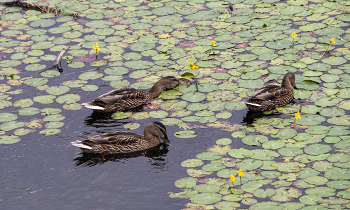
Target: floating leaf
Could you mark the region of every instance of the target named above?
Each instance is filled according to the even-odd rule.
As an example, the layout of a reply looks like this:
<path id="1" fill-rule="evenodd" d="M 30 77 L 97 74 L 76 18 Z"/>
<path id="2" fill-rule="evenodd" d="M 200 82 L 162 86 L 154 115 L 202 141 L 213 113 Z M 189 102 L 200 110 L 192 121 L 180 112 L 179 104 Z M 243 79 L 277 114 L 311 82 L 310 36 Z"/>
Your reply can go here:
<path id="1" fill-rule="evenodd" d="M 282 202 L 285 202 L 293 200 L 296 198 L 300 197 L 302 194 L 301 190 L 297 189 L 298 188 L 286 187 L 283 187 L 276 189 L 276 193 L 275 195 L 271 197 L 271 200 Z"/>
<path id="2" fill-rule="evenodd" d="M 182 168 L 183 167 L 196 167 L 200 166 L 204 164 L 202 160 L 198 159 L 189 159 L 184 161 L 181 163 Z"/>
<path id="3" fill-rule="evenodd" d="M 19 142 L 21 140 L 18 136 L 12 135 L 2 135 L 4 136 L 0 136 L 0 144 L 11 144 Z"/>
<path id="4" fill-rule="evenodd" d="M 221 196 L 220 194 L 206 193 L 201 193 L 203 194 L 198 194 L 191 198 L 190 197 L 191 202 L 199 204 L 210 204 L 215 203 L 221 200 Z"/>
<path id="5" fill-rule="evenodd" d="M 46 89 L 46 92 L 53 95 L 60 95 L 65 93 L 69 91 L 70 88 L 66 86 L 51 86 L 50 88 Z"/>
<path id="6" fill-rule="evenodd" d="M 132 114 L 132 112 L 116 112 L 112 114 L 111 117 L 113 117 L 115 119 L 125 119 L 129 118 Z"/>
<path id="7" fill-rule="evenodd" d="M 50 136 L 58 133 L 62 131 L 59 129 L 46 129 L 44 130 L 43 130 L 38 133 L 43 134 L 46 136 Z"/>
<path id="8" fill-rule="evenodd" d="M 195 156 L 199 159 L 204 160 L 213 160 L 221 158 L 221 155 L 217 152 L 203 152 L 198 154 Z"/>
<path id="9" fill-rule="evenodd" d="M 4 122 L 13 121 L 17 119 L 18 117 L 17 115 L 10 113 L 0 113 L 0 122 Z"/>
<path id="10" fill-rule="evenodd" d="M 187 131 L 179 131 L 174 133 L 174 136 L 178 138 L 193 138 L 197 136 L 195 131 L 189 130 L 185 130 Z"/>

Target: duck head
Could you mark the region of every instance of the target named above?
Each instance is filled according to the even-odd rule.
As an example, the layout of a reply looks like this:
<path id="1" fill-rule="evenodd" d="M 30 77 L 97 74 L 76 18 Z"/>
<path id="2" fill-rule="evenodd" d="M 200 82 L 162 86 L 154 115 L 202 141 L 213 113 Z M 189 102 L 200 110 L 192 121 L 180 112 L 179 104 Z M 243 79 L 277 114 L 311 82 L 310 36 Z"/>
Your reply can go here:
<path id="1" fill-rule="evenodd" d="M 154 121 L 145 126 L 144 132 L 144 136 L 152 135 L 162 139 L 165 144 L 169 145 L 170 143 L 167 136 L 166 127 L 162 123 L 158 121 Z"/>
<path id="2" fill-rule="evenodd" d="M 295 75 L 292 73 L 288 73 L 283 77 L 282 81 L 282 85 L 280 85 L 284 88 L 289 89 L 298 89 L 296 88 L 295 79 Z"/>
<path id="3" fill-rule="evenodd" d="M 168 77 L 164 77 L 157 82 L 156 83 L 155 85 L 158 85 L 162 87 L 162 88 L 171 89 L 178 85 L 181 82 L 178 79 L 172 76 L 166 76 Z"/>

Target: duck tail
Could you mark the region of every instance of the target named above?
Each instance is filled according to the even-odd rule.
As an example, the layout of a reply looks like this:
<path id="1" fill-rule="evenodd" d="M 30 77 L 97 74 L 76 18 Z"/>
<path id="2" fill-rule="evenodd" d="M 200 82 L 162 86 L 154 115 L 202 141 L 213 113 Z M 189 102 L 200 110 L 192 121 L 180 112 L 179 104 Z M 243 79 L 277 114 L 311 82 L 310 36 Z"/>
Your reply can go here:
<path id="1" fill-rule="evenodd" d="M 83 105 L 87 108 L 95 110 L 105 110 L 105 108 L 99 106 L 93 105 L 90 103 L 84 103 L 81 105 Z"/>
<path id="2" fill-rule="evenodd" d="M 244 102 L 244 103 L 249 105 L 261 107 L 261 105 L 256 103 L 248 102 Z"/>
<path id="3" fill-rule="evenodd" d="M 87 149 L 92 149 L 92 147 L 88 146 L 83 144 L 82 141 L 76 140 L 75 142 L 71 142 L 71 144 L 77 147 Z"/>

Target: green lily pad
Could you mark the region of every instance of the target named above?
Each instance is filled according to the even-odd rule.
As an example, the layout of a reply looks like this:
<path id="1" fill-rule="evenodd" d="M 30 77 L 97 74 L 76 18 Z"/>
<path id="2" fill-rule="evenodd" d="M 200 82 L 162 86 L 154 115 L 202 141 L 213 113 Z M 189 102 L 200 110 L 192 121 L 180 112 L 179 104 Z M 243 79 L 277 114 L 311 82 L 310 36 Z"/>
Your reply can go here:
<path id="1" fill-rule="evenodd" d="M 200 192 L 207 193 L 213 193 L 218 192 L 221 188 L 221 187 L 216 185 L 210 184 L 200 184 L 202 185 L 198 185 L 194 186 L 194 190 L 196 190 Z"/>
<path id="2" fill-rule="evenodd" d="M 45 124 L 45 128 L 50 129 L 60 128 L 60 127 L 64 126 L 64 123 L 62 122 L 49 122 Z"/>
<path id="3" fill-rule="evenodd" d="M 125 119 L 129 118 L 132 114 L 132 112 L 116 112 L 112 114 L 111 117 L 115 119 Z"/>
<path id="4" fill-rule="evenodd" d="M 337 125 L 346 125 L 346 126 L 350 125 L 350 116 L 346 115 L 339 117 L 333 117 L 327 120 L 328 123 L 331 123 Z"/>
<path id="5" fill-rule="evenodd" d="M 43 134 L 46 136 L 50 136 L 58 133 L 62 131 L 59 129 L 46 129 L 44 130 L 43 130 L 38 133 Z"/>
<path id="6" fill-rule="evenodd" d="M 178 180 L 175 182 L 175 186 L 179 188 L 191 188 L 195 186 L 196 186 L 196 179 L 191 177 L 186 177 L 188 178 L 182 178 Z"/>
<path id="7" fill-rule="evenodd" d="M 15 114 L 9 113 L 0 113 L 0 122 L 4 122 L 13 121 L 17 119 L 19 117 Z"/>
<path id="8" fill-rule="evenodd" d="M 319 176 L 309 176 L 305 178 L 304 181 L 310 184 L 315 185 L 322 185 L 326 184 L 329 180 L 327 178 Z"/>
<path id="9" fill-rule="evenodd" d="M 317 115 L 312 115 L 308 116 L 304 116 L 300 118 L 302 119 L 298 119 L 296 120 L 296 124 L 303 125 L 317 125 L 326 120 L 324 117 Z"/>
<path id="10" fill-rule="evenodd" d="M 326 58 L 323 58 L 321 61 L 326 64 L 333 65 L 340 65 L 346 63 L 346 59 L 345 59 L 341 57 L 330 57 Z"/>
<path id="11" fill-rule="evenodd" d="M 82 105 L 77 103 L 71 103 L 69 104 L 64 104 L 63 107 L 64 109 L 69 110 L 80 110 L 82 107 Z"/>
<path id="12" fill-rule="evenodd" d="M 190 197 L 191 202 L 198 204 L 210 204 L 215 203 L 221 200 L 221 196 L 220 194 L 206 193 L 201 193 L 203 194 L 198 194 L 191 198 Z"/>
<path id="13" fill-rule="evenodd" d="M 223 163 L 209 163 L 211 164 L 207 164 L 202 167 L 202 170 L 211 172 L 216 171 L 218 171 L 226 167 L 223 165 L 221 164 Z"/>
<path id="14" fill-rule="evenodd" d="M 61 104 L 66 103 L 66 104 L 70 104 L 75 103 L 80 100 L 81 96 L 80 98 L 80 95 L 76 94 L 67 94 L 62 96 L 61 96 L 56 99 L 56 103 L 57 102 Z"/>
<path id="15" fill-rule="evenodd" d="M 149 113 L 150 116 L 154 118 L 164 118 L 168 116 L 168 113 L 164 111 L 153 111 Z"/>
<path id="16" fill-rule="evenodd" d="M 266 198 L 266 197 L 274 195 L 277 192 L 274 189 L 268 188 L 266 190 L 260 189 L 255 190 L 253 193 L 255 197 L 262 198 Z"/>
<path id="17" fill-rule="evenodd" d="M 47 116 L 42 120 L 50 122 L 53 121 L 60 121 L 64 119 L 65 119 L 65 117 L 59 114 L 55 114 Z"/>
<path id="18" fill-rule="evenodd" d="M 0 144 L 13 144 L 19 142 L 21 140 L 18 136 L 12 135 L 2 135 L 4 136 L 0 136 Z"/>
<path id="19" fill-rule="evenodd" d="M 220 159 L 221 157 L 220 153 L 216 152 L 203 152 L 198 154 L 195 156 L 199 159 L 204 160 L 211 160 Z"/>
<path id="20" fill-rule="evenodd" d="M 25 135 L 29 133 L 34 131 L 34 130 L 22 128 L 18 128 L 20 129 L 16 129 L 14 132 L 15 135 L 18 136 Z"/>
<path id="21" fill-rule="evenodd" d="M 218 139 L 216 142 L 216 144 L 221 145 L 228 145 L 232 143 L 232 140 L 228 138 L 220 138 L 222 139 Z"/>
<path id="22" fill-rule="evenodd" d="M 311 196 L 327 197 L 335 195 L 335 189 L 333 189 L 325 187 L 318 187 L 314 188 L 311 188 L 306 190 L 305 193 Z"/>
<path id="23" fill-rule="evenodd" d="M 48 81 L 48 79 L 44 78 L 30 78 L 32 79 L 25 80 L 24 83 L 30 86 L 36 87 L 46 84 Z"/>
<path id="24" fill-rule="evenodd" d="M 252 193 L 256 190 L 263 186 L 268 184 L 272 182 L 272 180 L 257 180 L 255 181 L 250 181 L 242 185 L 241 189 L 244 191 Z"/>
<path id="25" fill-rule="evenodd" d="M 174 133 L 174 136 L 178 138 L 193 138 L 197 136 L 196 132 L 191 130 L 187 130 L 185 131 L 179 131 Z"/>
<path id="26" fill-rule="evenodd" d="M 53 95 L 43 95 L 41 96 L 37 96 L 33 98 L 34 101 L 42 104 L 48 104 L 53 103 L 55 98 L 57 97 Z"/>
<path id="27" fill-rule="evenodd" d="M 244 137 L 243 136 L 242 142 L 247 145 L 258 146 L 260 146 L 262 142 L 263 143 L 269 140 L 268 139 L 266 136 L 260 135 L 248 135 Z"/>
<path id="28" fill-rule="evenodd" d="M 0 128 L 3 131 L 8 131 L 19 128 L 24 126 L 24 122 L 10 121 L 8 122 L 6 122 L 1 125 Z"/>
<path id="29" fill-rule="evenodd" d="M 270 198 L 272 199 L 270 200 L 281 202 L 285 202 L 293 200 L 301 196 L 302 195 L 302 191 L 296 188 L 290 187 L 283 187 L 276 189 L 276 194 Z"/>
<path id="30" fill-rule="evenodd" d="M 224 210 L 233 209 L 240 207 L 240 204 L 236 202 L 226 201 L 223 201 L 219 202 L 215 204 L 215 208 Z"/>
<path id="31" fill-rule="evenodd" d="M 65 93 L 69 91 L 70 88 L 66 86 L 52 86 L 47 89 L 46 90 L 47 93 L 54 95 L 60 95 Z"/>
<path id="32" fill-rule="evenodd" d="M 279 153 L 284 156 L 288 156 L 292 157 L 298 155 L 303 154 L 303 150 L 302 150 L 298 148 L 292 148 L 284 147 L 280 149 L 279 148 L 278 153 Z"/>
<path id="33" fill-rule="evenodd" d="M 18 110 L 19 115 L 34 115 L 40 112 L 41 111 L 37 108 L 33 107 L 28 107 L 30 108 L 25 108 Z"/>
<path id="34" fill-rule="evenodd" d="M 261 167 L 263 165 L 263 161 L 259 160 L 249 159 L 245 159 L 247 160 L 243 160 L 243 161 L 236 164 L 240 169 L 248 171 L 246 170 L 254 170 Z"/>
<path id="35" fill-rule="evenodd" d="M 204 164 L 202 160 L 198 159 L 189 159 L 184 161 L 181 163 L 182 168 L 183 167 L 196 167 L 200 166 Z"/>
<path id="36" fill-rule="evenodd" d="M 199 102 L 205 99 L 206 97 L 206 95 L 202 93 L 197 92 L 195 93 L 187 93 L 182 96 L 183 99 L 190 102 Z"/>

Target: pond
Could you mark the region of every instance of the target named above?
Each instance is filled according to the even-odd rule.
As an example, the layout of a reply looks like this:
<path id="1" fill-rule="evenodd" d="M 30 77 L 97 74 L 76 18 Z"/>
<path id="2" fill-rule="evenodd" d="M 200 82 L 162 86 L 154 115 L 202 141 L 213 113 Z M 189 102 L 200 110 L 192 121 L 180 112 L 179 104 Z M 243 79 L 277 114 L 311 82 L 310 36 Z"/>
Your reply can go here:
<path id="1" fill-rule="evenodd" d="M 276 0 L 204 0 L 150 1 L 138 0 L 44 1 L 32 0 L 32 4 L 58 9 L 59 15 L 37 11 L 31 5 L 1 6 L 0 67 L 0 108 L 1 188 L 0 209 L 133 209 L 186 209 L 350 209 L 350 130 L 350 62 L 349 39 L 350 5 L 349 1 L 303 0 L 280 1 Z M 155 148 L 137 153 L 105 156 L 84 154 L 69 143 L 85 136 L 98 135 L 106 132 L 130 130 L 141 135 L 146 124 L 153 121 L 160 121 L 166 125 L 170 146 L 162 144 Z M 146 90 L 164 76 L 184 77 L 192 81 L 191 85 L 180 84 L 172 90 L 165 90 L 155 99 L 136 109 L 110 114 L 95 113 L 80 105 L 114 89 L 126 86 Z M 256 89 L 268 84 L 280 84 L 283 76 L 288 72 L 295 73 L 297 90 L 293 91 L 295 102 L 264 113 L 249 113 L 244 103 Z M 61 61 L 62 70 L 49 69 L 63 49 L 67 50 Z M 97 42 L 101 51 L 96 52 L 93 47 Z M 242 177 L 237 173 L 240 168 L 243 173 Z M 230 181 L 231 173 L 235 178 L 234 182 Z M 296 113 L 300 113 L 300 119 L 296 119 Z"/>

